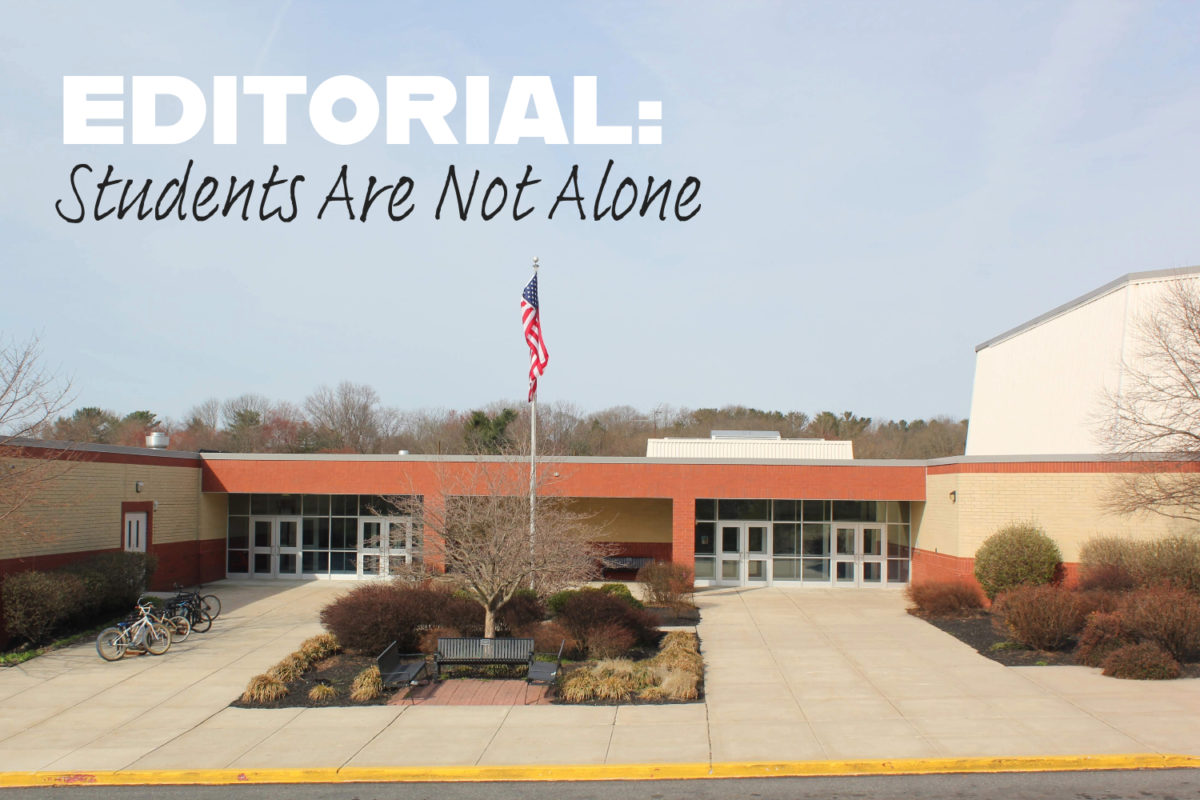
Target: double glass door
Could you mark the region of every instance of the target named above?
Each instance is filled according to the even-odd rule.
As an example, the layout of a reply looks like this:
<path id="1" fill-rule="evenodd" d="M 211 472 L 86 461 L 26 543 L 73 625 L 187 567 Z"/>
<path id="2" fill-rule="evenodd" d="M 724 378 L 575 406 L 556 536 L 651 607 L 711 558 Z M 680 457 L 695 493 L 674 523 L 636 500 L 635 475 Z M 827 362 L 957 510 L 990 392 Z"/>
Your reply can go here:
<path id="1" fill-rule="evenodd" d="M 300 518 L 266 517 L 252 517 L 250 521 L 250 572 L 253 577 L 300 577 Z"/>
<path id="2" fill-rule="evenodd" d="M 770 524 L 765 522 L 720 522 L 718 526 L 717 547 L 717 570 L 716 577 L 718 585 L 750 585 L 770 582 L 769 539 Z"/>
<path id="3" fill-rule="evenodd" d="M 885 579 L 886 559 L 885 546 L 885 528 L 883 524 L 863 523 L 834 523 L 833 585 L 850 587 L 883 585 Z"/>
<path id="4" fill-rule="evenodd" d="M 385 518 L 381 517 L 359 518 L 359 548 L 357 562 L 357 577 L 387 577 L 412 560 L 412 527 L 410 517 Z"/>

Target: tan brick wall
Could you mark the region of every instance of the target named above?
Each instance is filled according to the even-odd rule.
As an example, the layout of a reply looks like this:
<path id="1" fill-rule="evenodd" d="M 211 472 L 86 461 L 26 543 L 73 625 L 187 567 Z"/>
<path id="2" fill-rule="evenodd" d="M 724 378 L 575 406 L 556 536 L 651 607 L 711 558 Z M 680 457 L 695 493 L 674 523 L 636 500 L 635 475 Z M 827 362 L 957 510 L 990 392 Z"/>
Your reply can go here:
<path id="1" fill-rule="evenodd" d="M 225 540 L 227 532 L 228 504 L 228 495 L 207 493 L 200 495 L 199 504 L 199 527 L 198 538 L 203 540 L 214 539 Z"/>
<path id="2" fill-rule="evenodd" d="M 598 541 L 667 543 L 672 542 L 672 501 L 664 499 L 625 499 L 581 499 L 572 501 L 571 510 L 581 513 L 594 514 L 594 523 L 605 527 Z"/>
<path id="3" fill-rule="evenodd" d="M 76 462 L 56 464 L 56 474 L 19 513 L 18 518 L 0 528 L 0 559 L 115 548 L 121 545 L 121 503 L 157 501 L 159 505 L 153 516 L 152 537 L 155 544 L 196 540 L 199 527 L 200 472 L 198 468 L 155 466 L 100 462 Z M 135 481 L 143 481 L 143 489 L 140 493 L 135 490 Z"/>
<path id="4" fill-rule="evenodd" d="M 1078 562 L 1080 546 L 1091 537 L 1113 535 L 1138 539 L 1195 529 L 1196 525 L 1151 514 L 1121 515 L 1107 512 L 1102 505 L 1108 489 L 1117 476 L 1104 473 L 966 473 L 928 476 L 926 505 L 915 545 L 925 550 L 972 558 L 981 543 L 995 531 L 1012 522 L 1031 521 L 1043 528 L 1059 544 L 1064 562 Z M 956 502 L 950 502 L 949 493 L 956 490 Z"/>
<path id="5" fill-rule="evenodd" d="M 958 505 L 950 497 L 950 492 L 957 492 L 960 475 L 946 475 L 931 475 L 927 477 L 926 502 L 912 504 L 912 529 L 914 533 L 914 546 L 927 551 L 959 556 L 959 528 Z"/>

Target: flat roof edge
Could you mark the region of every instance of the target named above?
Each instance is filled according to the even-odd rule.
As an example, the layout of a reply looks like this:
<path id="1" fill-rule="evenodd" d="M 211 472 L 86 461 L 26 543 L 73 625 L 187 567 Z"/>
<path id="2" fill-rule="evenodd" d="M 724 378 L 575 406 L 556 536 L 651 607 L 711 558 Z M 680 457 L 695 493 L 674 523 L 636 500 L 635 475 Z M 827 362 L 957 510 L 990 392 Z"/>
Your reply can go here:
<path id="1" fill-rule="evenodd" d="M 1128 273 L 1104 285 L 1008 330 L 979 344 L 974 348 L 976 352 L 1004 341 L 1089 302 L 1133 283 L 1190 274 L 1200 275 L 1200 266 L 1183 267 Z"/>
<path id="2" fill-rule="evenodd" d="M 849 467 L 923 467 L 927 462 L 917 459 L 851 459 L 707 458 L 543 456 L 538 459 L 540 463 L 590 464 L 727 465 L 816 466 Z M 333 462 L 339 461 L 413 463 L 527 463 L 528 458 L 512 458 L 501 456 L 483 456 L 475 457 L 456 455 L 333 454 L 204 453 L 198 455 L 204 461 L 304 461 Z"/>
<path id="3" fill-rule="evenodd" d="M 1081 463 L 1114 463 L 1128 461 L 1164 461 L 1175 462 L 1180 460 L 1176 455 L 1161 453 L 1114 454 L 1049 454 L 952 456 L 933 459 L 924 462 L 929 466 L 977 463 L 1044 463 L 1048 462 Z"/>
<path id="4" fill-rule="evenodd" d="M 171 459 L 197 460 L 201 455 L 197 452 L 117 445 L 22 438 L 12 438 L 10 439 L 0 439 L 0 447 L 13 447 L 100 453 L 119 455 L 133 455 Z"/>

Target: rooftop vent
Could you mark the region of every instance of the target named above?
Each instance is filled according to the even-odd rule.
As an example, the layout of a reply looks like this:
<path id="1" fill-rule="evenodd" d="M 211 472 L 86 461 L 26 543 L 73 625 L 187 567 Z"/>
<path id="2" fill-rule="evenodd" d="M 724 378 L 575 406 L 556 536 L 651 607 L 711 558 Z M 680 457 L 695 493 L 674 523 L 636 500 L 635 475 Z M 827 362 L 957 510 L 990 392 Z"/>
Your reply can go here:
<path id="1" fill-rule="evenodd" d="M 167 449 L 169 442 L 169 437 L 167 433 L 161 432 L 153 432 L 146 435 L 145 440 L 145 444 L 147 448 L 158 449 Z"/>

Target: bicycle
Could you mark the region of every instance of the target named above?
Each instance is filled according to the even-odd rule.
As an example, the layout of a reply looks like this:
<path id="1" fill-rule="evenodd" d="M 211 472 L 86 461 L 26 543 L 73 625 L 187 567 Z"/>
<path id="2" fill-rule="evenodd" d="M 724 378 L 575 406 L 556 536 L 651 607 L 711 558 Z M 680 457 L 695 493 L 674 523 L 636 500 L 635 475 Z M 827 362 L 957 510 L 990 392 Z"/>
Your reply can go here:
<path id="1" fill-rule="evenodd" d="M 182 615 L 189 621 L 192 630 L 201 633 L 206 632 L 211 626 L 212 620 L 216 616 L 207 609 L 212 608 L 219 614 L 220 608 L 220 601 L 213 595 L 202 596 L 197 592 L 185 592 L 179 584 L 175 584 L 176 594 L 167 604 L 168 613 L 175 615 Z M 206 598 L 211 598 L 213 602 L 205 603 Z"/>
<path id="2" fill-rule="evenodd" d="M 172 642 L 187 640 L 193 627 L 187 615 L 180 613 L 179 609 L 166 605 L 162 612 L 151 611 L 152 621 L 166 626 L 171 634 Z M 138 605 L 152 605 L 144 598 L 139 598 Z"/>
<path id="3" fill-rule="evenodd" d="M 106 661 L 115 661 L 121 659 L 128 650 L 144 651 L 154 655 L 163 655 L 170 647 L 173 638 L 168 627 L 154 620 L 153 607 L 148 604 L 139 603 L 137 607 L 138 618 L 132 621 L 128 619 L 102 631 L 97 638 L 96 645 L 98 654 Z"/>

